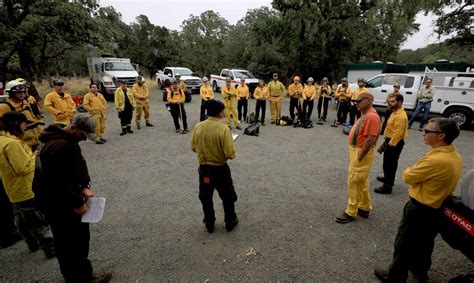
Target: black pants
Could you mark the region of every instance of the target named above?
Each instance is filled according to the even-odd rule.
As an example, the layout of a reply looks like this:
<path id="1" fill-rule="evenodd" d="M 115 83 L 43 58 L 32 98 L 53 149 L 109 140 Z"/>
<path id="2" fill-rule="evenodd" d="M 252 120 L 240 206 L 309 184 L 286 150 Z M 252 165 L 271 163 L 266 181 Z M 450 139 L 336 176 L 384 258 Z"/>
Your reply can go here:
<path id="1" fill-rule="evenodd" d="M 12 205 L 4 189 L 2 181 L 0 179 L 0 246 L 9 242 L 13 239 L 17 233 L 18 235 L 18 230 L 14 222 L 14 217 Z"/>
<path id="2" fill-rule="evenodd" d="M 339 103 L 337 115 L 337 121 L 341 124 L 342 124 L 346 123 L 347 119 L 347 117 L 350 107 L 350 102 L 346 100 L 340 100 Z"/>
<path id="3" fill-rule="evenodd" d="M 207 116 L 207 111 L 206 107 L 207 109 L 208 100 L 201 100 L 200 117 L 200 121 L 202 121 L 206 120 Z"/>
<path id="4" fill-rule="evenodd" d="M 266 104 L 266 100 L 257 100 L 256 103 L 256 110 L 255 110 L 257 121 L 258 121 L 260 120 L 263 124 L 265 120 Z M 260 110 L 262 111 L 262 115 L 260 117 Z"/>
<path id="5" fill-rule="evenodd" d="M 381 134 L 383 135 L 384 132 L 389 118 L 393 112 L 394 111 L 392 111 L 387 108 L 384 117 L 385 115 L 385 117 L 384 121 L 382 125 Z"/>
<path id="6" fill-rule="evenodd" d="M 318 100 L 318 118 L 326 119 L 328 110 L 329 97 L 326 97 L 320 96 Z M 321 114 L 321 110 L 323 110 L 322 116 Z M 321 109 L 322 108 L 324 109 Z"/>
<path id="7" fill-rule="evenodd" d="M 220 166 L 200 165 L 198 170 L 199 174 L 199 198 L 202 204 L 205 222 L 215 222 L 215 215 L 213 203 L 213 197 L 214 189 L 216 189 L 222 201 L 225 215 L 225 222 L 233 222 L 237 217 L 235 211 L 234 203 L 237 201 L 237 196 L 234 187 L 229 166 L 227 164 Z"/>
<path id="8" fill-rule="evenodd" d="M 247 98 L 240 98 L 240 100 L 238 100 L 237 111 L 238 109 L 238 120 L 241 121 L 242 121 L 242 117 L 245 121 L 247 119 L 248 103 L 248 102 Z"/>
<path id="9" fill-rule="evenodd" d="M 53 234 L 57 260 L 58 260 L 61 272 L 66 282 L 89 282 L 92 274 L 92 266 L 88 258 L 90 237 L 89 224 L 81 222 L 81 216 L 77 214 L 72 210 L 60 211 L 50 211 L 46 212 L 47 220 L 49 221 L 51 228 Z"/>
<path id="10" fill-rule="evenodd" d="M 294 120 L 295 117 L 294 110 L 296 108 L 298 116 L 298 117 L 301 121 L 302 116 L 301 118 L 302 111 L 301 106 L 299 103 L 299 99 L 297 98 L 291 97 L 290 100 L 289 111 L 291 119 Z"/>
<path id="11" fill-rule="evenodd" d="M 350 124 L 353 126 L 356 120 L 355 118 L 357 117 L 357 119 L 361 117 L 361 112 L 359 111 L 358 110 L 356 105 L 352 105 L 350 109 Z"/>
<path id="12" fill-rule="evenodd" d="M 434 241 L 438 233 L 443 214 L 442 209 L 435 209 L 422 204 L 411 198 L 406 204 L 404 208 L 402 217 L 394 245 L 394 253 L 392 263 L 389 269 L 389 282 L 406 282 L 408 275 L 408 271 L 412 271 L 416 278 L 420 280 L 426 280 L 428 271 L 431 265 L 431 257 L 434 246 Z"/>
<path id="13" fill-rule="evenodd" d="M 302 116 L 303 120 L 308 119 L 306 120 L 310 120 L 311 115 L 314 107 L 314 100 L 306 100 L 306 98 L 303 102 Z"/>
<path id="14" fill-rule="evenodd" d="M 171 112 L 172 118 L 173 116 L 173 120 L 175 127 L 175 129 L 178 130 L 181 128 L 179 123 L 179 119 L 182 118 L 183 127 L 184 129 L 182 130 L 186 130 L 188 129 L 187 122 L 186 112 L 183 104 L 170 104 Z M 181 107 L 181 111 L 180 113 L 180 109 Z"/>
<path id="15" fill-rule="evenodd" d="M 132 108 L 124 107 L 126 108 L 122 111 L 118 113 L 118 117 L 119 117 L 122 129 L 126 128 L 129 126 L 131 126 L 131 122 L 133 117 L 133 110 Z"/>
<path id="16" fill-rule="evenodd" d="M 390 141 L 390 138 L 385 138 L 384 145 L 385 146 L 383 160 L 384 184 L 384 189 L 391 190 L 394 185 L 394 182 L 398 165 L 398 160 L 405 143 L 401 139 L 395 147 L 388 146 L 388 142 Z"/>

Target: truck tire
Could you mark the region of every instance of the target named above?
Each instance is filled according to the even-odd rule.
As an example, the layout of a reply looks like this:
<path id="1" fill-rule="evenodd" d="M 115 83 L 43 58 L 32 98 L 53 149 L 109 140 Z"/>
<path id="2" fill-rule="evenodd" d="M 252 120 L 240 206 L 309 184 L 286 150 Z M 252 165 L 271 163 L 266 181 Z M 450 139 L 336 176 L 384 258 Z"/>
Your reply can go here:
<path id="1" fill-rule="evenodd" d="M 469 128 L 472 122 L 472 112 L 469 110 L 465 108 L 460 107 L 456 107 L 448 110 L 442 115 L 446 117 L 455 120 L 460 128 L 464 129 Z"/>
<path id="2" fill-rule="evenodd" d="M 213 90 L 214 92 L 218 92 L 218 86 L 216 81 L 214 81 L 212 82 Z"/>

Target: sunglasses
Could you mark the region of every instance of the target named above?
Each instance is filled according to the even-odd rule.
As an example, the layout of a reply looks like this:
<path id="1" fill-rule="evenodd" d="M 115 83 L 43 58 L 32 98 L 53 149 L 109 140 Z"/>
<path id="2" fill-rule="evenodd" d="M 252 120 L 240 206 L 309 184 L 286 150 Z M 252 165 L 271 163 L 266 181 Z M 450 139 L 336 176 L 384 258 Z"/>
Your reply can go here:
<path id="1" fill-rule="evenodd" d="M 351 101 L 357 104 L 362 102 L 368 99 L 362 99 L 360 100 L 353 100 Z"/>
<path id="2" fill-rule="evenodd" d="M 444 132 L 431 130 L 424 129 L 424 133 L 426 134 L 433 133 L 439 133 L 439 134 Z"/>

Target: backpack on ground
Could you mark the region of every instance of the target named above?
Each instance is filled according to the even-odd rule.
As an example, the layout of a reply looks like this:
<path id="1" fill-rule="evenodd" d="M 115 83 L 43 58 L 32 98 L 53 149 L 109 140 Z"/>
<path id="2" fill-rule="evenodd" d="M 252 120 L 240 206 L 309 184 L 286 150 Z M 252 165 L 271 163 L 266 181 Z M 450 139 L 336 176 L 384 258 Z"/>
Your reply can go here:
<path id="1" fill-rule="evenodd" d="M 303 120 L 301 123 L 301 127 L 306 129 L 313 128 L 313 125 L 311 120 L 307 119 Z"/>
<path id="2" fill-rule="evenodd" d="M 252 112 L 248 115 L 247 119 L 247 123 L 252 124 L 257 123 L 257 118 L 254 112 Z"/>
<path id="3" fill-rule="evenodd" d="M 257 123 L 253 123 L 244 129 L 244 134 L 246 135 L 255 136 L 259 136 L 259 125 Z"/>

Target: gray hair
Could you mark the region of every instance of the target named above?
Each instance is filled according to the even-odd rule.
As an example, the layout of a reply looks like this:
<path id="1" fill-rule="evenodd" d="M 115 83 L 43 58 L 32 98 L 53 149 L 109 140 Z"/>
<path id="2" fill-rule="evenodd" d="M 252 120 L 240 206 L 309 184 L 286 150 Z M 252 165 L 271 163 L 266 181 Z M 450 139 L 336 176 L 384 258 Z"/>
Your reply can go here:
<path id="1" fill-rule="evenodd" d="M 96 123 L 95 119 L 89 114 L 87 113 L 82 113 L 75 115 L 71 121 L 71 124 L 75 125 L 77 128 L 87 133 L 89 139 L 95 139 L 95 135 Z"/>

